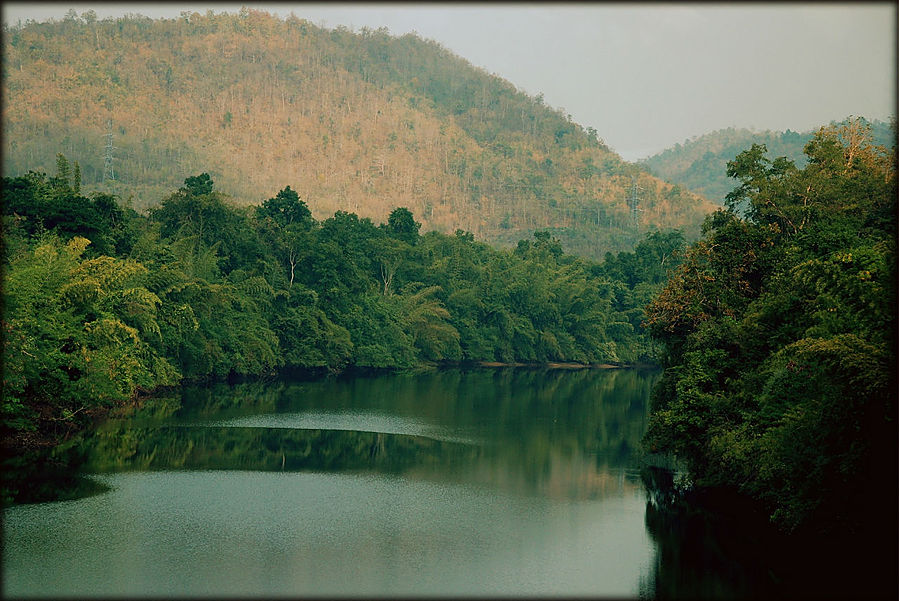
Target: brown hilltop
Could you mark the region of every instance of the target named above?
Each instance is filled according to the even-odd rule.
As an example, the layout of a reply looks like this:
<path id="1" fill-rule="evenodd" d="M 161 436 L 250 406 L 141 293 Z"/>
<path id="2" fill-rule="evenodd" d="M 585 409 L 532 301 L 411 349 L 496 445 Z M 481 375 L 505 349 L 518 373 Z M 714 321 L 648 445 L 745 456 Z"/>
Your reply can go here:
<path id="1" fill-rule="evenodd" d="M 297 190 L 319 220 L 343 209 L 380 222 L 397 206 L 408 206 L 426 230 L 467 230 L 484 240 L 508 245 L 540 228 L 551 228 L 569 251 L 591 256 L 628 247 L 643 234 L 633 230 L 627 196 L 633 177 L 641 188 L 640 229 L 682 227 L 692 234 L 712 205 L 700 197 L 659 180 L 610 151 L 596 135 L 499 78 L 474 67 L 437 44 L 411 35 L 392 37 L 384 30 L 326 30 L 294 17 L 282 19 L 246 8 L 238 14 L 183 14 L 180 19 L 157 20 L 136 16 L 98 21 L 88 15 L 59 22 L 33 23 L 8 29 L 4 38 L 4 176 L 35 169 L 52 173 L 58 151 L 81 164 L 84 190 L 112 188 L 140 210 L 156 204 L 191 175 L 205 171 L 240 204 L 256 204 L 288 185 Z M 104 181 L 106 133 L 112 133 L 114 182 Z"/>

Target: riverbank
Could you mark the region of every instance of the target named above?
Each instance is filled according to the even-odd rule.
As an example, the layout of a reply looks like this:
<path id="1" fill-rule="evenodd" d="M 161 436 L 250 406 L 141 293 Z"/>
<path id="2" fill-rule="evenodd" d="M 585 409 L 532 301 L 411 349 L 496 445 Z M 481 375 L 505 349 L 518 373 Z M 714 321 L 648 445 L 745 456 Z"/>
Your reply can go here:
<path id="1" fill-rule="evenodd" d="M 475 363 L 477 366 L 491 368 L 498 367 L 502 368 L 507 367 L 541 368 L 556 369 L 617 369 L 627 367 L 626 365 L 602 364 L 587 364 L 572 362 L 523 363 L 488 362 L 483 361 Z"/>

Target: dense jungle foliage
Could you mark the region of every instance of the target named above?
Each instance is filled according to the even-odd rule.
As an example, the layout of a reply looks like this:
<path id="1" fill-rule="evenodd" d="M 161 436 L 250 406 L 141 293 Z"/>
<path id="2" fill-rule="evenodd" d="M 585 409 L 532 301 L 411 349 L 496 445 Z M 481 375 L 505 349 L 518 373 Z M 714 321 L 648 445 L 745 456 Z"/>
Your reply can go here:
<path id="1" fill-rule="evenodd" d="M 132 207 L 143 212 L 191 176 L 204 171 L 241 206 L 259 203 L 259 191 L 276 190 L 289 181 L 319 221 L 341 210 L 378 221 L 399 205 L 409 208 L 428 230 L 452 234 L 457 227 L 473 233 L 479 240 L 509 248 L 538 230 L 550 230 L 569 252 L 599 260 L 606 251 L 631 250 L 653 223 L 659 229 L 680 229 L 689 237 L 697 237 L 703 217 L 716 207 L 690 191 L 654 178 L 643 167 L 627 163 L 603 143 L 594 129 L 574 123 L 564 111 L 471 64 L 435 42 L 410 34 L 393 37 L 386 29 L 351 31 L 343 26 L 328 30 L 297 17 L 280 18 L 247 7 L 235 14 L 184 12 L 180 18 L 155 20 L 138 15 L 98 20 L 94 12 L 70 13 L 64 20 L 3 26 L 3 176 L 35 171 L 53 172 L 56 151 L 80 159 L 85 190 L 133 197 Z M 628 201 L 632 178 L 641 189 L 639 230 L 633 227 Z"/>
<path id="2" fill-rule="evenodd" d="M 319 222 L 290 185 L 255 207 L 238 207 L 217 189 L 208 173 L 189 177 L 144 217 L 107 194 L 81 195 L 78 166 L 59 154 L 55 176 L 34 172 L 3 180 L 4 248 L 4 434 L 24 437 L 33 431 L 63 431 L 86 414 L 129 401 L 139 392 L 188 380 L 274 373 L 278 369 L 410 368 L 428 361 L 629 363 L 653 360 L 657 347 L 642 329 L 643 307 L 659 291 L 669 269 L 676 266 L 685 243 L 679 231 L 650 233 L 632 252 L 608 253 L 603 264 L 569 255 L 548 232 L 540 231 L 511 250 L 498 250 L 476 240 L 470 232 L 423 234 L 409 209 L 397 207 L 381 225 L 342 210 Z"/>
<path id="3" fill-rule="evenodd" d="M 707 218 L 702 239 L 689 247 L 683 262 L 647 310 L 647 327 L 664 345 L 666 371 L 653 396 L 653 412 L 646 441 L 652 450 L 673 452 L 686 462 L 694 486 L 732 488 L 764 504 L 773 521 L 785 530 L 889 535 L 894 551 L 897 492 L 896 439 L 896 206 L 895 151 L 870 144 L 868 126 L 855 119 L 843 125 L 822 128 L 806 146 L 807 164 L 801 169 L 785 157 L 769 159 L 764 145 L 753 145 L 728 164 L 728 172 L 740 185 L 727 196 L 727 207 Z"/>

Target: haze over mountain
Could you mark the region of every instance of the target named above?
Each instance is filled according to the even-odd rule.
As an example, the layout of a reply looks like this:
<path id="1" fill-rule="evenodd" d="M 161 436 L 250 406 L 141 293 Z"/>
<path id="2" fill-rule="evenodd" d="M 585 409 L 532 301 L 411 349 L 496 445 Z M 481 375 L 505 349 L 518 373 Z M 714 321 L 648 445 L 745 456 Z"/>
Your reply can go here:
<path id="1" fill-rule="evenodd" d="M 4 176 L 35 169 L 52 173 L 58 152 L 79 163 L 83 189 L 115 191 L 143 210 L 157 203 L 190 176 L 208 171 L 217 187 L 242 204 L 258 204 L 288 184 L 300 193 L 318 219 L 343 209 L 381 223 L 396 206 L 408 207 L 426 230 L 467 230 L 486 241 L 509 245 L 539 229 L 550 229 L 570 251 L 589 256 L 631 247 L 648 229 L 683 228 L 690 236 L 713 205 L 693 193 L 650 176 L 642 167 L 624 162 L 602 142 L 598 132 L 572 122 L 570 117 L 453 54 L 436 43 L 411 35 L 395 37 L 382 30 L 323 29 L 297 17 L 280 18 L 245 8 L 237 14 L 185 14 L 179 19 L 154 20 L 136 15 L 98 20 L 89 12 L 59 21 L 11 27 L 4 38 Z M 632 196 L 639 199 L 638 212 L 628 202 Z"/>
<path id="2" fill-rule="evenodd" d="M 388 28 L 395 36 L 410 33 L 434 40 L 471 63 L 512 82 L 531 97 L 544 92 L 547 105 L 559 107 L 577 123 L 595 128 L 611 148 L 629 162 L 645 158 L 692 137 L 727 127 L 749 127 L 756 130 L 805 131 L 852 114 L 885 120 L 894 113 L 895 34 L 896 6 L 889 3 L 556 3 L 357 3 L 259 2 L 251 6 L 285 18 L 292 13 L 322 27 L 347 26 L 350 30 Z M 55 3 L 31 2 L 4 2 L 0 16 L 9 25 L 50 19 L 63 20 L 69 11 L 95 11 L 99 19 L 136 13 L 155 18 L 177 19 L 182 12 L 239 11 L 242 3 Z"/>
<path id="3" fill-rule="evenodd" d="M 786 156 L 800 167 L 805 165 L 807 158 L 803 151 L 806 144 L 813 138 L 815 131 L 799 133 L 788 129 L 784 132 L 756 131 L 744 128 L 727 128 L 692 138 L 639 162 L 653 173 L 664 180 L 682 185 L 694 192 L 701 194 L 716 203 L 723 204 L 725 196 L 737 186 L 735 180 L 727 176 L 727 163 L 753 144 L 764 144 L 770 157 Z M 878 145 L 890 148 L 896 145 L 896 132 L 889 124 L 882 121 L 875 120 L 869 124 L 873 141 Z"/>

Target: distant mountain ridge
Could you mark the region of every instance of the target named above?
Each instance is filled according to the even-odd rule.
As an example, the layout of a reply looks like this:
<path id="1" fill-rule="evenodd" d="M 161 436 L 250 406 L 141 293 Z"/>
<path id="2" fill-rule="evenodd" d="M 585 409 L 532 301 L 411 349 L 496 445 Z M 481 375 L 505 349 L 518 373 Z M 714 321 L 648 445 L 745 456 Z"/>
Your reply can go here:
<path id="1" fill-rule="evenodd" d="M 713 206 L 702 197 L 651 176 L 643 167 L 625 162 L 602 142 L 595 130 L 581 126 L 502 79 L 477 68 L 437 44 L 412 35 L 392 36 L 385 30 L 323 29 L 295 16 L 282 19 L 246 7 L 236 14 L 183 12 L 179 19 L 155 20 L 138 15 L 98 20 L 91 11 L 59 21 L 6 27 L 4 38 L 4 175 L 16 175 L 32 169 L 53 173 L 57 152 L 79 163 L 84 190 L 112 191 L 128 198 L 139 211 L 154 205 L 192 176 L 208 171 L 219 188 L 242 204 L 258 204 L 289 184 L 321 219 L 343 209 L 380 222 L 397 206 L 407 206 L 427 230 L 468 230 L 481 240 L 508 246 L 540 229 L 549 229 L 570 252 L 598 258 L 608 251 L 627 250 L 650 229 L 682 228 L 689 237 Z M 640 192 L 637 212 L 629 201 L 633 183 Z"/>
<path id="2" fill-rule="evenodd" d="M 803 152 L 804 147 L 813 136 L 816 130 L 799 133 L 788 129 L 784 132 L 762 131 L 731 127 L 714 131 L 685 141 L 639 162 L 657 176 L 669 182 L 682 185 L 718 204 L 723 204 L 724 198 L 737 184 L 726 175 L 726 164 L 753 144 L 765 144 L 770 157 L 786 156 L 794 161 L 799 168 L 806 164 L 806 157 Z M 874 120 L 869 123 L 874 142 L 878 145 L 890 147 L 895 145 L 895 133 L 888 122 Z"/>

